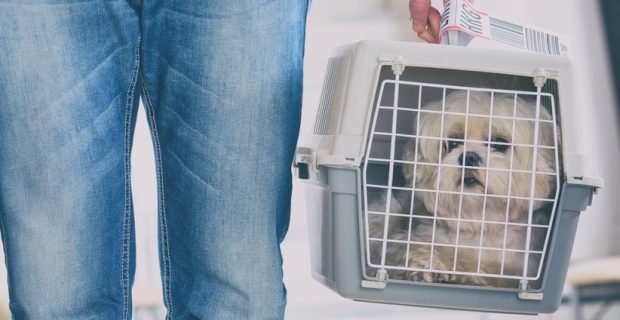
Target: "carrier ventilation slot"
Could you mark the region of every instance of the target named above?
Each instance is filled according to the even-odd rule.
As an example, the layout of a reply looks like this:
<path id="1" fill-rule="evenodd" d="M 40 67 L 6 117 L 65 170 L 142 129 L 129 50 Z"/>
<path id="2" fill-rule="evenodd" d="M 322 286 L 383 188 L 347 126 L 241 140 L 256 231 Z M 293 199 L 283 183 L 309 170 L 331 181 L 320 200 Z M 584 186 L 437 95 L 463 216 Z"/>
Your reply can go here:
<path id="1" fill-rule="evenodd" d="M 329 121 L 333 108 L 336 92 L 335 88 L 337 83 L 337 79 L 342 65 L 343 56 L 337 56 L 329 59 L 321 97 L 320 100 L 319 108 L 314 127 L 314 134 L 321 135 L 325 135 L 334 134 L 333 130 L 329 125 Z"/>

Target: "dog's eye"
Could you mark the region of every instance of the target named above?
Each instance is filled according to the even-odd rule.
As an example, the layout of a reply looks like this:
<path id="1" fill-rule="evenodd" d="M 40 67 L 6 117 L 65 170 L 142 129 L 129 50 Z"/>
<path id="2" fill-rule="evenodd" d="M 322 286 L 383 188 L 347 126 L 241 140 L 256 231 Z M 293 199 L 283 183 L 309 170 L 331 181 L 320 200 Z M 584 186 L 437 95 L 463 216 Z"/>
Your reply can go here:
<path id="1" fill-rule="evenodd" d="M 497 151 L 502 152 L 506 151 L 509 147 L 508 141 L 502 138 L 499 138 L 499 137 L 492 140 L 491 147 Z"/>
<path id="2" fill-rule="evenodd" d="M 448 152 L 452 151 L 454 149 L 458 146 L 463 144 L 463 142 L 462 141 L 454 140 L 448 140 L 445 144 L 445 146 Z"/>

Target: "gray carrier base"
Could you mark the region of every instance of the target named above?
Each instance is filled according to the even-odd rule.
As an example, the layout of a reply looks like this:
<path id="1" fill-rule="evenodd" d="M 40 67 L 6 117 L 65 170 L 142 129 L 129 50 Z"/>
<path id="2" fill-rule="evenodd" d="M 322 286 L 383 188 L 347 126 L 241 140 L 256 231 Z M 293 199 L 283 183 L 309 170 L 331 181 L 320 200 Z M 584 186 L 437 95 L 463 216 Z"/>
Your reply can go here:
<path id="1" fill-rule="evenodd" d="M 521 292 L 517 290 L 498 288 L 457 286 L 448 284 L 422 283 L 383 283 L 370 279 L 364 279 L 362 271 L 365 266 L 361 238 L 362 234 L 360 208 L 361 203 L 359 170 L 351 168 L 322 167 L 320 171 L 320 185 L 307 185 L 312 197 L 320 196 L 325 206 L 318 211 L 309 212 L 308 220 L 312 244 L 312 276 L 342 296 L 355 300 L 406 305 L 495 312 L 533 314 L 554 312 L 559 306 L 574 238 L 580 213 L 590 204 L 593 189 L 589 186 L 570 184 L 565 184 L 562 189 L 559 207 L 561 211 L 557 216 L 551 241 L 552 245 L 545 266 L 545 275 L 541 290 Z M 314 239 L 311 235 L 321 235 Z"/>

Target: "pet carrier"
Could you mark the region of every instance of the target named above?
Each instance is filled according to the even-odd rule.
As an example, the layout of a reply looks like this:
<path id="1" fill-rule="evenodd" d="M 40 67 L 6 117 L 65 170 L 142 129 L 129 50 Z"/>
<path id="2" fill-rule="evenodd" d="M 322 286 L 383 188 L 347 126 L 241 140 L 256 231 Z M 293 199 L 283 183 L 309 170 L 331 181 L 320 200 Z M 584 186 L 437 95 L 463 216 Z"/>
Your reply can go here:
<path id="1" fill-rule="evenodd" d="M 572 100 L 569 58 L 529 53 L 382 41 L 364 41 L 339 48 L 329 60 L 320 103 L 313 130 L 304 147 L 297 147 L 294 166 L 298 177 L 305 182 L 312 269 L 315 278 L 341 295 L 355 300 L 446 308 L 530 314 L 552 312 L 558 308 L 580 212 L 588 206 L 601 181 L 588 173 L 581 150 L 578 110 Z"/>

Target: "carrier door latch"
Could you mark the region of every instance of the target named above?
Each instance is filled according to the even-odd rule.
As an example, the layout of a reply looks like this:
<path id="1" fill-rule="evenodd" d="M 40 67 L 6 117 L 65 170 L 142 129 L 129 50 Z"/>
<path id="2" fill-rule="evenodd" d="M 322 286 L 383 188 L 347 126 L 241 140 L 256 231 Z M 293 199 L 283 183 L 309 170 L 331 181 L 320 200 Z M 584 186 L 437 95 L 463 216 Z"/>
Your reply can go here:
<path id="1" fill-rule="evenodd" d="M 295 154 L 293 166 L 296 170 L 297 176 L 300 179 L 306 180 L 310 178 L 310 167 L 315 168 L 313 166 L 315 162 L 315 154 L 313 153 L 311 148 L 305 147 L 297 147 Z"/>

